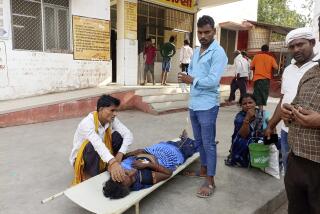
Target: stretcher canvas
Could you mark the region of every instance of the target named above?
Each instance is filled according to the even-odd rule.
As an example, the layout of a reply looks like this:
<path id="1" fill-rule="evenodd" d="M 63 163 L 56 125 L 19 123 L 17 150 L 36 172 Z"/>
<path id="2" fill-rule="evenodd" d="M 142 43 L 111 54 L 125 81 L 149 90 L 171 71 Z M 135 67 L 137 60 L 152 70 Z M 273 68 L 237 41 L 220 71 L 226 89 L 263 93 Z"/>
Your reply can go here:
<path id="1" fill-rule="evenodd" d="M 124 198 L 115 200 L 111 200 L 103 195 L 102 189 L 104 184 L 110 177 L 108 172 L 105 172 L 83 182 L 64 191 L 64 194 L 72 201 L 85 209 L 94 213 L 103 214 L 115 214 L 122 213 L 137 203 L 146 196 L 170 179 L 170 178 L 164 181 L 158 183 L 149 188 L 138 191 L 132 191 L 129 195 Z M 176 169 L 171 177 L 171 178 L 180 172 L 197 159 L 199 158 L 199 153 L 195 153 L 194 155 L 187 159 L 187 161 Z"/>

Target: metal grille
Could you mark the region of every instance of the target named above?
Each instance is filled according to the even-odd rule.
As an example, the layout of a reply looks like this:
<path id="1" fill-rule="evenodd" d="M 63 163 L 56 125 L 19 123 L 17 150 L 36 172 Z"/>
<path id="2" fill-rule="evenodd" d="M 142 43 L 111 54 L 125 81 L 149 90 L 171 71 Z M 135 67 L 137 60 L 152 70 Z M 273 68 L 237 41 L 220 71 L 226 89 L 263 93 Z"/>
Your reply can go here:
<path id="1" fill-rule="evenodd" d="M 118 5 L 114 4 L 116 5 L 112 5 L 110 8 L 110 13 L 111 25 L 111 29 L 115 29 L 117 28 L 116 23 L 117 25 L 117 8 L 116 6 Z"/>
<path id="2" fill-rule="evenodd" d="M 42 33 L 41 10 L 41 5 L 40 0 L 36 1 L 12 0 L 12 10 L 13 32 L 13 48 L 15 49 L 38 50 L 43 50 L 42 43 Z"/>
<path id="3" fill-rule="evenodd" d="M 68 12 L 69 11 L 60 9 L 59 11 L 58 9 L 58 34 L 59 38 L 58 41 L 58 45 L 59 49 L 61 49 L 65 50 L 69 49 L 69 45 L 68 20 Z"/>
<path id="4" fill-rule="evenodd" d="M 194 15 L 183 12 L 171 9 L 166 9 L 165 14 L 165 27 L 182 30 L 190 32 L 192 32 L 193 22 L 193 16 Z"/>
<path id="5" fill-rule="evenodd" d="M 69 33 L 68 26 L 69 28 L 68 21 L 68 10 L 64 8 L 54 6 L 50 5 L 45 5 L 44 13 L 45 37 L 45 49 L 48 50 L 55 51 L 68 50 L 69 48 Z"/>
<path id="6" fill-rule="evenodd" d="M 164 42 L 164 34 L 165 12 L 166 8 L 156 5 L 145 2 L 139 2 L 138 7 L 138 32 L 139 32 L 138 36 L 139 44 L 138 42 L 138 47 L 139 53 L 143 50 L 144 46 L 144 42 L 146 38 L 151 38 L 153 41 L 157 49 L 160 49 Z M 156 57 L 155 61 L 161 61 L 160 55 L 158 51 Z"/>
<path id="7" fill-rule="evenodd" d="M 193 24 L 193 15 L 191 14 L 171 9 L 143 1 L 139 1 L 138 4 L 138 42 L 138 49 L 139 53 L 143 51 L 144 46 L 144 42 L 146 38 L 151 38 L 155 43 L 157 49 L 160 50 L 161 46 L 166 42 L 164 41 L 165 35 L 165 30 L 171 30 L 175 29 L 187 32 L 192 32 Z M 157 50 L 156 61 L 162 61 L 161 54 Z"/>
<path id="8" fill-rule="evenodd" d="M 11 0 L 12 8 L 13 30 L 13 45 L 14 49 L 37 50 L 41 51 L 44 50 L 57 52 L 60 51 L 68 51 L 70 46 L 69 35 L 69 19 L 68 12 L 69 0 L 43 0 L 43 4 L 40 0 Z M 43 10 L 43 30 L 42 27 L 42 8 Z M 43 39 L 44 41 L 44 48 L 43 45 Z"/>
<path id="9" fill-rule="evenodd" d="M 46 3 L 59 6 L 68 7 L 69 7 L 69 0 L 44 0 L 44 3 Z"/>
<path id="10" fill-rule="evenodd" d="M 56 47 L 55 34 L 55 29 L 54 8 L 46 7 L 45 8 L 44 12 L 45 14 L 45 45 L 46 49 L 53 49 Z"/>

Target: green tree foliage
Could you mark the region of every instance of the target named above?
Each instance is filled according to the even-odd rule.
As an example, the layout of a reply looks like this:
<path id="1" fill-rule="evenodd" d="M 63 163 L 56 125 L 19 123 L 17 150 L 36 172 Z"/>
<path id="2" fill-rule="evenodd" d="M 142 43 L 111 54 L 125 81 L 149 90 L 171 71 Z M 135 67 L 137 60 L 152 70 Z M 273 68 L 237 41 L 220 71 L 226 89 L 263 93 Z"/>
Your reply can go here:
<path id="1" fill-rule="evenodd" d="M 312 12 L 313 10 L 315 5 L 315 1 L 313 0 L 305 0 L 304 4 L 302 5 L 302 9 L 303 8 L 308 11 L 310 12 L 306 15 L 306 19 L 307 25 L 311 25 L 313 17 L 312 16 L 311 10 Z"/>
<path id="2" fill-rule="evenodd" d="M 260 22 L 277 25 L 296 28 L 306 26 L 307 21 L 308 21 L 306 16 L 299 14 L 295 11 L 289 9 L 288 4 L 291 0 L 259 0 L 258 7 L 258 22 Z"/>

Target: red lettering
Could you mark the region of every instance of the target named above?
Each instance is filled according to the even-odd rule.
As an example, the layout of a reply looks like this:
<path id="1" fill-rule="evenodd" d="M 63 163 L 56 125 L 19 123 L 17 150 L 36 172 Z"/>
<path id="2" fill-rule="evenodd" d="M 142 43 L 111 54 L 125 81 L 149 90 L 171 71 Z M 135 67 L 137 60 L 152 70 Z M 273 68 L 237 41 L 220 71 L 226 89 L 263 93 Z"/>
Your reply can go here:
<path id="1" fill-rule="evenodd" d="M 192 5 L 192 0 L 181 0 L 181 5 L 188 7 L 190 7 L 191 9 Z"/>
<path id="2" fill-rule="evenodd" d="M 192 8 L 192 0 L 166 0 L 167 2 L 178 3 L 180 2 L 181 5 L 187 7 Z"/>

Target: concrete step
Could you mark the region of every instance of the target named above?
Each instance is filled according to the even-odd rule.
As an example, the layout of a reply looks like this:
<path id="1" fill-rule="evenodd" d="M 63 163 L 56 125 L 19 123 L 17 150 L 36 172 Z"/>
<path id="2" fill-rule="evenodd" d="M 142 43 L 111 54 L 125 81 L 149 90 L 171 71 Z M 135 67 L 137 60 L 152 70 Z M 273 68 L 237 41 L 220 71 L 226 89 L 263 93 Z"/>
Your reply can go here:
<path id="1" fill-rule="evenodd" d="M 187 109 L 188 107 L 188 100 L 183 100 L 181 101 L 171 101 L 159 103 L 152 103 L 150 104 L 152 108 L 158 114 L 163 113 L 161 112 L 166 112 L 174 110 L 177 110 L 182 109 L 180 110 Z"/>
<path id="2" fill-rule="evenodd" d="M 221 98 L 223 96 L 229 96 L 230 92 L 230 90 L 220 90 L 220 94 Z"/>
<path id="3" fill-rule="evenodd" d="M 189 93 L 175 93 L 173 94 L 164 94 L 158 95 L 144 96 L 142 97 L 142 101 L 148 103 L 158 103 L 172 101 L 179 101 L 188 100 L 189 96 Z"/>
<path id="4" fill-rule="evenodd" d="M 189 93 L 182 94 L 178 84 L 170 84 L 170 86 L 128 86 L 114 85 L 57 93 L 38 96 L 14 100 L 0 101 L 0 127 L 6 127 L 18 125 L 35 123 L 51 121 L 63 119 L 83 116 L 96 109 L 96 102 L 99 96 L 106 93 L 116 97 L 121 100 L 121 109 L 138 109 L 144 112 L 155 114 L 176 110 L 187 108 L 187 101 L 189 98 Z M 229 94 L 230 85 L 221 85 L 220 89 L 221 95 L 221 102 L 223 102 Z M 162 104 L 151 106 L 151 103 L 162 103 Z"/>
<path id="5" fill-rule="evenodd" d="M 165 94 L 180 93 L 181 91 L 182 90 L 178 87 L 165 87 L 163 88 L 149 88 L 139 89 L 135 90 L 135 95 L 140 96 L 147 96 L 158 95 Z"/>
<path id="6" fill-rule="evenodd" d="M 137 96 L 139 96 L 142 98 L 142 102 L 149 106 L 147 112 L 154 114 L 161 114 L 165 113 L 174 112 L 187 109 L 188 107 L 189 93 L 181 93 L 181 89 L 177 87 L 176 88 L 170 87 L 172 88 L 168 88 L 156 89 L 150 88 L 152 89 L 147 89 L 137 90 L 134 95 L 141 94 Z M 221 86 L 220 89 L 220 102 L 223 107 L 225 101 L 229 96 L 229 86 Z"/>
<path id="7" fill-rule="evenodd" d="M 155 95 L 168 94 L 177 93 L 181 93 L 181 89 L 178 87 L 169 87 L 167 88 L 153 88 L 139 89 L 135 90 L 135 95 L 142 96 L 150 96 Z M 225 87 L 220 89 L 220 94 L 223 95 L 229 96 L 230 91 L 229 87 L 225 88 Z"/>

